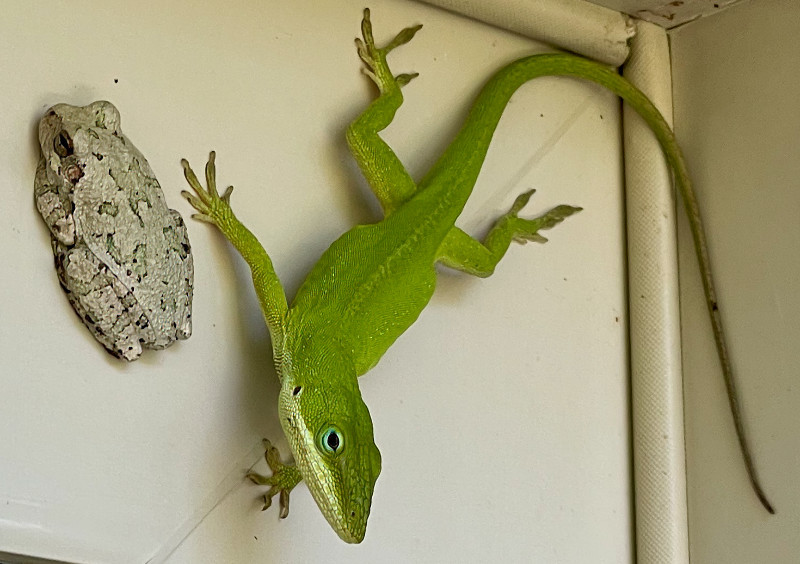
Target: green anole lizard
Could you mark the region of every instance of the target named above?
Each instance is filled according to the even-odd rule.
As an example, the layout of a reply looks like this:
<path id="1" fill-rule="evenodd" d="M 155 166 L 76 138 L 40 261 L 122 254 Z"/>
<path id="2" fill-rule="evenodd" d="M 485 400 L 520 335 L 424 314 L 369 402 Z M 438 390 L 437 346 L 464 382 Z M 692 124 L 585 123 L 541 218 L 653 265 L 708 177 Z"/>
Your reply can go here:
<path id="1" fill-rule="evenodd" d="M 581 209 L 563 204 L 532 220 L 517 216 L 534 192 L 522 193 L 481 243 L 454 225 L 472 191 L 497 124 L 510 97 L 523 84 L 539 76 L 569 76 L 596 82 L 620 96 L 644 118 L 663 148 L 688 213 L 717 346 L 738 436 L 751 482 L 764 507 L 773 512 L 757 480 L 742 427 L 697 205 L 683 158 L 670 127 L 646 96 L 614 70 L 571 54 L 538 54 L 513 62 L 496 73 L 482 89 L 459 133 L 425 177 L 416 184 L 393 152 L 378 134 L 390 124 L 403 99 L 400 89 L 418 75 L 412 74 L 392 75 L 386 60 L 387 53 L 411 40 L 421 26 L 404 29 L 382 49 L 375 46 L 368 9 L 363 10 L 362 39 L 355 39 L 365 73 L 377 86 L 380 94 L 347 129 L 348 146 L 381 205 L 386 218 L 376 223 L 356 226 L 337 239 L 315 264 L 290 305 L 266 251 L 251 232 L 235 217 L 230 206 L 231 186 L 220 196 L 216 190 L 215 153 L 211 152 L 206 168 L 207 189 L 202 187 L 186 160 L 182 161 L 186 178 L 195 193 L 182 192 L 198 213 L 193 216 L 216 226 L 238 251 L 251 269 L 254 286 L 271 337 L 275 367 L 280 379 L 279 418 L 296 464 L 282 464 L 277 450 L 266 441 L 266 458 L 273 475 L 247 474 L 255 483 L 271 486 L 265 498 L 265 510 L 279 493 L 281 518 L 288 514 L 289 491 L 304 480 L 326 519 L 343 540 L 356 544 L 364 538 L 374 485 L 381 468 L 381 456 L 374 442 L 371 417 L 359 391 L 358 381 L 415 320 L 431 298 L 436 280 L 436 262 L 482 278 L 491 275 L 512 241 L 547 241 L 539 232 L 554 226 Z"/>

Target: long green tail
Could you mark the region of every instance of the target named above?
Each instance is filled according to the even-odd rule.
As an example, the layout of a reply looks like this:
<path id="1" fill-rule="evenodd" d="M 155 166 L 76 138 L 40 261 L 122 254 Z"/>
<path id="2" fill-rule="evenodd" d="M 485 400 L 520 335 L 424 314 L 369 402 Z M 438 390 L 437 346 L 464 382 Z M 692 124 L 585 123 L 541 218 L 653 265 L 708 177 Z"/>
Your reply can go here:
<path id="1" fill-rule="evenodd" d="M 458 135 L 420 184 L 421 190 L 431 184 L 446 183 L 449 171 L 474 171 L 476 177 L 502 113 L 510 97 L 523 84 L 540 76 L 568 76 L 597 83 L 611 90 L 626 102 L 646 121 L 658 140 L 671 167 L 689 219 L 696 254 L 701 274 L 705 296 L 738 440 L 750 481 L 758 498 L 769 513 L 775 513 L 759 482 L 744 430 L 735 383 L 723 328 L 709 261 L 706 239 L 696 198 L 681 150 L 669 125 L 647 96 L 614 70 L 601 64 L 569 54 L 541 54 L 520 59 L 497 72 L 482 89 Z"/>

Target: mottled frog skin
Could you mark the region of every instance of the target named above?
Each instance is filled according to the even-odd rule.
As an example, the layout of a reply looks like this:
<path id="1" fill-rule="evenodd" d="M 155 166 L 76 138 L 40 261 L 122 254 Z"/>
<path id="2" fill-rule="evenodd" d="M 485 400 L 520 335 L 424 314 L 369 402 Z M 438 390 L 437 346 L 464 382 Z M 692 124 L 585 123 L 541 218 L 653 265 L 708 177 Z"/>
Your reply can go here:
<path id="1" fill-rule="evenodd" d="M 163 349 L 178 339 L 187 339 L 191 333 L 191 308 L 193 289 L 193 260 L 185 226 L 178 212 L 167 207 L 162 190 L 145 158 L 121 132 L 119 111 L 110 102 L 98 101 L 84 107 L 59 104 L 49 109 L 39 123 L 39 138 L 42 154 L 35 177 L 35 203 L 51 233 L 56 268 L 60 282 L 77 314 L 103 346 L 114 356 L 130 361 L 138 359 L 144 348 Z"/>

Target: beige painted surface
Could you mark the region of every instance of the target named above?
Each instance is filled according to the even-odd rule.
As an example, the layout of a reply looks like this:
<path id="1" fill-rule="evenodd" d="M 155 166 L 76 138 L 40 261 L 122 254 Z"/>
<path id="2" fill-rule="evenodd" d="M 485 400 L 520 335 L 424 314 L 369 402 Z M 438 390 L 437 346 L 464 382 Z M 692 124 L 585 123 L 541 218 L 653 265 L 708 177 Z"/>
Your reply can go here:
<path id="1" fill-rule="evenodd" d="M 700 288 L 685 222 L 680 222 L 690 540 L 692 562 L 703 564 L 797 563 L 800 559 L 800 352 L 800 116 L 797 103 L 800 93 L 800 5 L 794 0 L 764 0 L 743 3 L 713 17 L 686 26 L 672 33 L 676 131 L 686 153 L 705 217 L 713 264 L 719 283 L 720 301 L 731 344 L 746 423 L 763 484 L 778 512 L 774 517 L 767 516 L 750 492 L 738 451 L 708 325 L 702 307 Z"/>
<path id="2" fill-rule="evenodd" d="M 240 216 L 266 245 L 291 295 L 326 245 L 352 224 L 376 219 L 376 206 L 345 147 L 343 131 L 374 95 L 353 48 L 364 1 L 266 0 L 141 2 L 86 0 L 65 3 L 38 1 L 7 3 L 0 25 L 0 101 L 0 179 L 3 219 L 0 223 L 0 359 L 0 551 L 33 553 L 72 561 L 140 563 L 155 555 L 159 562 L 233 484 L 234 488 L 168 562 L 506 562 L 625 563 L 632 560 L 626 308 L 619 105 L 614 97 L 578 81 L 541 79 L 514 97 L 461 225 L 480 233 L 525 189 L 537 188 L 531 212 L 562 203 L 581 204 L 586 210 L 551 232 L 547 245 L 515 246 L 489 281 L 444 273 L 431 305 L 362 383 L 384 461 L 365 544 L 346 547 L 330 529 L 303 485 L 293 493 L 290 518 L 279 522 L 276 511 L 259 512 L 260 489 L 242 479 L 262 435 L 285 447 L 276 418 L 276 385 L 266 334 L 246 272 L 224 241 L 205 224 L 188 223 L 196 264 L 194 334 L 189 340 L 125 366 L 107 356 L 73 314 L 56 281 L 47 231 L 33 206 L 33 177 L 38 157 L 34 126 L 49 104 L 111 99 L 121 111 L 123 130 L 151 162 L 170 204 L 187 216 L 190 207 L 180 199 L 182 155 L 201 167 L 209 149 L 216 149 L 220 184 L 234 183 L 233 203 Z M 384 42 L 403 26 L 425 23 L 420 35 L 390 57 L 397 72 L 419 71 L 421 76 L 406 87 L 406 102 L 386 137 L 418 179 L 455 131 L 479 85 L 506 61 L 546 49 L 544 45 L 416 2 L 370 0 L 377 37 Z"/>

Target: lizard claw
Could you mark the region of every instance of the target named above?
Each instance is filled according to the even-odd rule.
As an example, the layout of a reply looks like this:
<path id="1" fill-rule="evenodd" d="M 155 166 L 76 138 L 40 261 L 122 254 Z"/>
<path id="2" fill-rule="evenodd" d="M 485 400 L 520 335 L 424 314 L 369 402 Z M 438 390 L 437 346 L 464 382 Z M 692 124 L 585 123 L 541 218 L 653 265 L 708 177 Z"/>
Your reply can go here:
<path id="1" fill-rule="evenodd" d="M 394 85 L 401 86 L 405 85 L 418 75 L 418 73 L 405 73 L 393 77 L 386 60 L 386 55 L 394 49 L 410 41 L 423 25 L 418 25 L 406 28 L 401 31 L 383 48 L 378 48 L 375 44 L 373 35 L 369 9 L 365 8 L 361 26 L 363 41 L 361 37 L 355 39 L 358 55 L 366 66 L 362 70 L 378 87 L 381 94 Z"/>
<path id="2" fill-rule="evenodd" d="M 547 238 L 541 235 L 538 231 L 552 228 L 571 215 L 582 210 L 583 208 L 566 205 L 557 206 L 541 216 L 531 219 L 519 218 L 518 214 L 529 201 L 535 190 L 530 190 L 519 195 L 512 206 L 503 219 L 512 225 L 512 239 L 519 243 L 524 244 L 530 241 L 540 243 L 547 243 Z"/>
<path id="3" fill-rule="evenodd" d="M 269 440 L 264 439 L 265 457 L 267 464 L 272 472 L 271 476 L 267 477 L 251 471 L 245 476 L 257 485 L 271 486 L 263 498 L 264 502 L 262 512 L 271 506 L 273 497 L 279 493 L 279 516 L 282 520 L 287 517 L 289 512 L 289 495 L 291 490 L 300 482 L 302 478 L 298 469 L 292 465 L 283 464 L 280 459 L 280 454 L 277 448 L 273 446 Z"/>
<path id="4" fill-rule="evenodd" d="M 232 213 L 230 206 L 230 196 L 234 187 L 229 186 L 222 196 L 219 195 L 216 186 L 215 152 L 211 150 L 205 170 L 206 184 L 207 188 L 203 187 L 186 159 L 180 159 L 184 170 L 184 175 L 194 193 L 184 190 L 180 193 L 198 213 L 191 215 L 195 219 L 217 225 L 222 221 L 226 214 Z"/>

